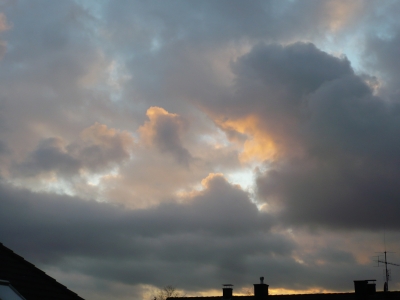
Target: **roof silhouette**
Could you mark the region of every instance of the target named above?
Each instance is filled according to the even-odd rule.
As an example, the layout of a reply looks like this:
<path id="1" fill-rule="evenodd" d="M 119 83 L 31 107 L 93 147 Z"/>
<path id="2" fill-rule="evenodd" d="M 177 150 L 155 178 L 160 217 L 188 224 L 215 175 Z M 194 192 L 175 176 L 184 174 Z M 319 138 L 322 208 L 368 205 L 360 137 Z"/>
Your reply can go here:
<path id="1" fill-rule="evenodd" d="M 310 294 L 299 294 L 277 295 L 269 295 L 264 298 L 257 298 L 254 296 L 233 296 L 230 298 L 224 300 L 236 300 L 253 300 L 257 299 L 282 300 L 358 300 L 362 300 L 366 299 L 371 300 L 396 299 L 400 299 L 400 292 L 387 292 L 389 293 L 378 292 L 374 295 L 368 296 L 364 298 L 362 297 L 357 297 L 353 291 L 348 293 L 332 293 Z M 203 296 L 201 297 L 170 297 L 166 300 L 212 300 L 224 299 L 223 296 Z"/>
<path id="2" fill-rule="evenodd" d="M 9 281 L 14 288 L 27 300 L 84 300 L 81 297 L 51 277 L 31 263 L 27 261 L 22 257 L 18 255 L 11 250 L 0 243 L 0 280 L 4 280 Z"/>

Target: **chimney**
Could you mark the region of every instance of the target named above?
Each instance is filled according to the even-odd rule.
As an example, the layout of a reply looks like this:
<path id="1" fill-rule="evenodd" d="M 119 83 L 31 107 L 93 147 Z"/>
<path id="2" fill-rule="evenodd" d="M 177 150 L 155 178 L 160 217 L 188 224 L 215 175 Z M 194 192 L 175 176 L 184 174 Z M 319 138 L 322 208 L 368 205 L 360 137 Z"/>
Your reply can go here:
<path id="1" fill-rule="evenodd" d="M 231 299 L 232 297 L 233 285 L 231 284 L 223 284 L 223 299 Z"/>
<path id="2" fill-rule="evenodd" d="M 264 277 L 260 277 L 260 283 L 258 284 L 254 284 L 254 295 L 255 299 L 266 299 L 268 296 L 268 285 L 264 283 Z"/>
<path id="3" fill-rule="evenodd" d="M 356 299 L 365 299 L 367 296 L 375 294 L 376 290 L 375 280 L 354 280 L 354 284 L 355 292 Z M 372 282 L 374 283 L 369 283 Z"/>

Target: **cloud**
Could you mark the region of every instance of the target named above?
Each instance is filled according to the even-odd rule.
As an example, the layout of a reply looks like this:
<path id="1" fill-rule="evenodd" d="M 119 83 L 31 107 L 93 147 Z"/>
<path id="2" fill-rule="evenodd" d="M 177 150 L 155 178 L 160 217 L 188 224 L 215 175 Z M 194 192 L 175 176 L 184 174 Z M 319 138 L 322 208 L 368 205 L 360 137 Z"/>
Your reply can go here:
<path id="1" fill-rule="evenodd" d="M 135 284 L 162 284 L 168 279 L 182 284 L 186 282 L 202 286 L 213 285 L 216 276 L 234 276 L 240 279 L 247 256 L 259 253 L 261 246 L 267 256 L 274 253 L 289 254 L 293 246 L 290 241 L 270 232 L 271 220 L 269 216 L 258 211 L 255 205 L 248 199 L 248 195 L 236 186 L 232 186 L 220 175 L 211 175 L 204 181 L 205 189 L 192 195 L 180 203 L 161 204 L 150 209 L 128 210 L 113 205 L 64 196 L 42 193 L 34 193 L 9 187 L 2 185 L 1 222 L 5 224 L 14 224 L 14 226 L 1 226 L 0 234 L 5 244 L 37 263 L 48 265 L 59 264 L 97 278 Z M 198 269 L 188 278 L 188 268 L 192 269 L 194 264 Z M 214 279 L 198 280 L 206 274 L 211 275 Z M 77 265 L 81 258 L 85 258 L 85 264 Z"/>
<path id="2" fill-rule="evenodd" d="M 0 140 L 0 155 L 9 154 L 10 151 L 9 150 L 6 143 L 5 142 Z"/>
<path id="3" fill-rule="evenodd" d="M 236 75 L 235 84 L 235 94 L 222 97 L 217 101 L 202 102 L 206 110 L 220 127 L 231 135 L 234 131 L 247 137 L 242 154 L 242 160 L 251 157 L 261 160 L 273 160 L 280 156 L 293 155 L 302 150 L 299 132 L 301 123 L 307 116 L 306 97 L 324 84 L 340 77 L 353 74 L 349 61 L 345 58 L 336 58 L 320 50 L 310 43 L 297 43 L 284 46 L 273 44 L 258 44 L 247 54 L 239 58 L 232 66 L 233 70 Z"/>
<path id="4" fill-rule="evenodd" d="M 383 79 L 385 89 L 382 89 L 384 93 L 389 95 L 394 101 L 398 101 L 399 97 L 398 83 L 399 73 L 399 64 L 396 58 L 397 51 L 400 46 L 400 24 L 396 24 L 395 28 L 391 29 L 384 37 L 375 34 L 370 34 L 367 39 L 366 46 L 364 51 L 368 59 L 365 60 L 365 65 L 373 70 L 375 74 Z"/>
<path id="5" fill-rule="evenodd" d="M 127 128 L 126 113 L 117 113 L 120 109 L 113 105 L 109 97 L 110 92 L 109 85 L 100 81 L 110 75 L 107 67 L 114 61 L 96 43 L 96 31 L 93 26 L 95 21 L 92 16 L 74 1 L 66 1 L 62 3 L 50 3 L 45 5 L 42 2 L 32 6 L 26 6 L 22 3 L 14 3 L 7 1 L 3 6 L 7 21 L 12 27 L 7 31 L 1 33 L 8 45 L 7 55 L 2 59 L 1 84 L 1 134 L 14 154 L 21 158 L 41 140 L 50 137 L 59 137 L 67 141 L 77 135 L 82 129 L 97 122 L 119 128 Z M 89 77 L 97 84 L 86 85 L 82 82 Z"/>
<path id="6" fill-rule="evenodd" d="M 6 15 L 4 13 L 0 13 L 0 32 L 6 31 L 10 29 L 12 27 L 8 24 Z"/>
<path id="7" fill-rule="evenodd" d="M 12 27 L 8 24 L 6 16 L 4 13 L 0 13 L 0 33 L 1 33 L 10 29 Z M 3 58 L 7 51 L 7 42 L 3 40 L 0 40 L 0 60 Z"/>
<path id="8" fill-rule="evenodd" d="M 81 139 L 83 142 L 83 146 L 79 145 L 80 144 L 70 146 L 71 152 L 75 152 L 77 156 L 81 157 L 81 158 L 90 169 L 94 169 L 107 167 L 110 164 L 122 162 L 129 159 L 134 143 L 132 135 L 128 132 L 109 128 L 103 124 L 96 123 L 82 131 L 81 135 Z"/>
<path id="9" fill-rule="evenodd" d="M 257 46 L 234 65 L 237 76 L 235 97 L 209 104 L 209 111 L 222 125 L 226 124 L 240 132 L 246 133 L 257 143 L 257 135 L 265 136 L 276 149 L 276 155 L 270 157 L 266 156 L 269 166 L 264 174 L 260 174 L 257 182 L 260 195 L 267 203 L 282 209 L 282 220 L 291 223 L 336 227 L 375 228 L 386 226 L 397 228 L 400 224 L 396 219 L 394 212 L 400 210 L 395 201 L 400 192 L 392 178 L 398 178 L 397 165 L 399 149 L 398 137 L 399 108 L 397 103 L 389 103 L 376 96 L 363 79 L 355 74 L 346 58 L 337 58 L 321 51 L 311 44 L 296 43 L 288 46 L 266 45 Z M 253 130 L 240 129 L 245 119 L 258 125 L 248 126 Z M 260 148 L 269 154 L 270 148 L 260 143 Z"/>
<path id="10" fill-rule="evenodd" d="M 45 140 L 44 140 L 38 145 L 37 149 L 30 154 L 28 159 L 17 166 L 17 169 L 20 169 L 21 174 L 29 176 L 34 176 L 38 173 L 52 171 L 63 173 L 70 175 L 72 175 L 78 172 L 80 168 L 80 162 L 68 154 L 65 148 L 65 146 L 62 140 L 58 138 L 50 138 Z"/>
<path id="11" fill-rule="evenodd" d="M 345 30 L 349 27 L 349 23 L 353 23 L 354 21 L 365 9 L 366 4 L 359 0 L 350 2 L 341 0 L 337 1 L 327 1 L 324 6 L 325 6 L 323 12 L 321 16 L 320 22 L 327 24 L 330 31 L 335 32 Z"/>
<path id="12" fill-rule="evenodd" d="M 172 197 L 184 195 L 191 192 L 194 188 L 198 188 L 199 182 L 211 172 L 217 172 L 221 170 L 238 170 L 240 167 L 237 154 L 237 149 L 234 147 L 215 144 L 214 137 L 207 134 L 203 136 L 199 134 L 198 130 L 193 129 L 192 134 L 188 133 L 184 135 L 184 144 L 190 146 L 190 153 L 194 153 L 196 158 L 191 160 L 189 165 L 183 164 L 182 161 L 176 158 L 175 153 L 167 153 L 163 154 L 158 147 L 152 144 L 152 140 L 148 140 L 140 138 L 133 150 L 132 159 L 126 164 L 120 167 L 119 176 L 112 176 L 102 179 L 99 185 L 103 187 L 105 196 L 109 201 L 121 203 L 130 207 L 141 208 L 152 206 L 165 201 L 169 202 Z M 212 140 L 208 143 L 204 142 L 206 138 Z M 222 132 L 216 136 L 224 136 Z"/>
<path id="13" fill-rule="evenodd" d="M 152 107 L 148 109 L 146 114 L 149 119 L 144 125 L 139 128 L 139 132 L 142 140 L 150 146 L 154 145 L 162 153 L 167 153 L 171 155 L 180 163 L 188 166 L 192 158 L 188 150 L 182 146 L 181 137 L 188 125 L 188 121 L 178 115 L 169 113 L 161 107 Z"/>
<path id="14" fill-rule="evenodd" d="M 79 176 L 80 171 L 86 170 L 93 173 L 100 172 L 109 169 L 122 163 L 130 158 L 130 154 L 134 143 L 133 138 L 128 132 L 122 131 L 107 127 L 106 125 L 95 123 L 95 124 L 83 130 L 78 141 L 67 144 L 62 138 L 48 138 L 41 141 L 35 150 L 28 154 L 26 159 L 15 166 L 19 174 L 23 176 L 34 176 L 48 172 L 54 172 L 62 177 Z"/>
<path id="15" fill-rule="evenodd" d="M 168 284 L 183 286 L 192 293 L 206 289 L 213 289 L 222 282 L 233 282 L 237 290 L 255 281 L 259 275 L 264 275 L 271 289 L 288 288 L 307 289 L 311 287 L 343 290 L 352 289 L 352 280 L 370 271 L 371 265 L 358 263 L 354 258 L 354 249 L 350 249 L 343 235 L 331 236 L 325 233 L 311 234 L 298 231 L 291 235 L 273 228 L 275 218 L 264 212 L 260 212 L 241 188 L 229 184 L 221 175 L 212 174 L 203 180 L 204 190 L 196 192 L 176 203 L 167 203 L 147 209 L 127 210 L 120 206 L 47 193 L 36 193 L 1 185 L 0 218 L 0 234 L 3 243 L 30 261 L 62 278 L 66 276 L 72 287 L 77 286 L 77 292 L 84 291 L 80 296 L 90 295 L 94 292 L 88 286 L 103 283 L 103 293 L 112 293 L 114 285 L 123 285 L 133 290 L 140 290 L 143 285 L 162 286 Z M 358 241 L 365 251 L 371 245 L 371 236 L 366 236 L 363 242 Z M 71 273 L 88 283 L 84 286 L 68 277 Z M 350 240 L 355 236 L 345 234 Z M 308 246 L 301 245 L 300 241 Z"/>
<path id="16" fill-rule="evenodd" d="M 274 293 L 352 290 L 352 280 L 371 274 L 380 280 L 382 274 L 369 267 L 370 250 L 380 251 L 381 235 L 377 230 L 386 226 L 393 240 L 387 248 L 398 248 L 398 179 L 399 127 L 398 87 L 399 5 L 396 1 L 384 1 L 377 4 L 372 1 L 203 1 L 189 4 L 181 1 L 134 1 L 64 1 L 0 1 L 0 141 L 0 169 L 3 182 L 0 186 L 0 239 L 8 246 L 83 293 L 84 298 L 140 298 L 147 299 L 155 285 L 175 284 L 191 295 L 214 291 L 220 283 L 231 282 L 237 291 L 263 274 Z M 244 190 L 223 178 L 233 179 L 249 190 Z"/>
<path id="17" fill-rule="evenodd" d="M 352 19 L 357 20 L 366 4 L 358 2 L 354 5 L 336 1 L 313 2 L 315 1 L 294 1 L 289 3 L 276 1 L 255 1 L 248 3 L 222 1 L 217 3 L 205 1 L 194 5 L 184 5 L 174 2 L 167 5 L 144 4 L 136 2 L 124 3 L 117 6 L 110 4 L 103 8 L 103 13 L 110 39 L 114 45 L 120 45 L 114 48 L 120 57 L 124 57 L 132 76 L 125 86 L 126 97 L 134 102 L 136 109 L 146 110 L 149 105 L 161 107 L 180 114 L 191 109 L 192 101 L 197 105 L 205 99 L 211 101 L 225 92 L 226 85 L 230 83 L 231 74 L 229 64 L 250 47 L 262 41 L 287 44 L 296 41 L 309 41 L 316 38 L 324 43 L 329 39 L 326 32 L 335 21 L 336 27 L 344 26 Z M 116 18 L 122 22 L 115 22 Z"/>

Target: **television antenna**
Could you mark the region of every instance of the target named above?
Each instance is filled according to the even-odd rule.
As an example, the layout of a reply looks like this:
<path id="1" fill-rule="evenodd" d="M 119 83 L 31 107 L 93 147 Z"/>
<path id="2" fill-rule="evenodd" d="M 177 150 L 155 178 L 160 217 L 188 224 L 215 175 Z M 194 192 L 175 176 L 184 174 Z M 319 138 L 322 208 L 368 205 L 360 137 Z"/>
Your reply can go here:
<path id="1" fill-rule="evenodd" d="M 388 265 L 396 266 L 400 266 L 399 264 L 392 263 L 387 261 L 387 253 L 395 253 L 393 252 L 383 251 L 385 252 L 376 252 L 379 253 L 383 253 L 384 255 L 384 260 L 380 259 L 380 256 L 375 256 L 378 258 L 374 261 L 378 263 L 378 267 L 380 266 L 379 263 L 384 264 L 385 268 L 384 273 L 384 281 L 385 279 L 384 287 L 384 291 L 387 292 L 388 290 L 388 281 L 391 280 L 391 272 L 389 268 L 388 270 Z"/>
<path id="2" fill-rule="evenodd" d="M 373 261 L 377 262 L 377 267 L 381 266 L 378 264 L 384 264 L 385 269 L 384 270 L 384 281 L 385 279 L 384 288 L 384 292 L 388 292 L 388 281 L 391 280 L 391 271 L 392 270 L 388 269 L 388 265 L 396 266 L 400 266 L 399 264 L 392 263 L 387 261 L 387 253 L 396 253 L 394 252 L 390 252 L 386 251 L 386 247 L 385 238 L 385 232 L 384 235 L 384 249 L 385 251 L 381 252 L 375 252 L 377 253 L 381 253 L 384 255 L 384 259 L 383 261 L 380 257 L 380 255 L 374 257 L 377 259 Z"/>

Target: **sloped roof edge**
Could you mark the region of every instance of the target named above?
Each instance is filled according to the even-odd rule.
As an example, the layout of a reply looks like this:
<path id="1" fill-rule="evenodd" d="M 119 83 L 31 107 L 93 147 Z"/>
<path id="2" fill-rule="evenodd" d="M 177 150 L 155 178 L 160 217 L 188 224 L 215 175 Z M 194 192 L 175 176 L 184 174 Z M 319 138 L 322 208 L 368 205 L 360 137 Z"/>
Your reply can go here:
<path id="1" fill-rule="evenodd" d="M 0 262 L 2 266 L 0 269 L 0 279 L 3 280 L 9 281 L 14 288 L 25 298 L 28 300 L 34 300 L 38 299 L 45 300 L 49 299 L 72 300 L 85 300 L 69 289 L 25 259 L 7 247 L 0 243 Z"/>

